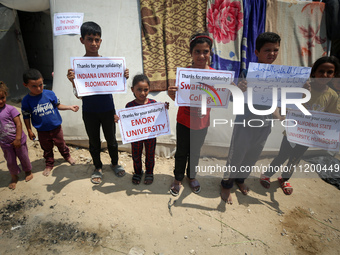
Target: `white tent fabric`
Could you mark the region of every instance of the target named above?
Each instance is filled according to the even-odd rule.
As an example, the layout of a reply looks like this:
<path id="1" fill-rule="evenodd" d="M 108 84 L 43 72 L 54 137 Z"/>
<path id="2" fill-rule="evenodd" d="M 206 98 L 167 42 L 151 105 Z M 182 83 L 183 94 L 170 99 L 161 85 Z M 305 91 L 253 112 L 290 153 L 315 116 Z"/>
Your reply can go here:
<path id="1" fill-rule="evenodd" d="M 85 0 L 50 0 L 50 12 L 53 26 L 53 18 L 55 13 L 72 12 L 84 13 L 84 21 L 94 21 L 102 27 L 102 42 L 100 53 L 103 56 L 117 57 L 121 56 L 125 57 L 127 65 L 130 71 L 130 78 L 127 85 L 131 85 L 132 78 L 135 74 L 143 72 L 142 62 L 141 35 L 140 8 L 138 0 L 104 0 L 96 2 Z M 84 47 L 79 40 L 80 35 L 61 35 L 53 37 L 54 75 L 53 90 L 60 99 L 63 104 L 67 105 L 76 104 L 81 106 L 82 102 L 73 95 L 71 84 L 66 77 L 67 69 L 70 68 L 70 57 L 74 57 L 83 56 L 85 52 Z M 228 150 L 232 129 L 230 125 L 221 125 L 213 126 L 213 120 L 217 118 L 226 120 L 230 123 L 236 117 L 232 115 L 232 105 L 231 103 L 228 110 L 212 110 L 211 123 L 203 150 L 203 156 L 226 157 Z M 157 138 L 157 146 L 156 153 L 161 156 L 170 156 L 174 155 L 176 142 L 176 122 L 177 108 L 167 94 L 167 92 L 152 92 L 148 96 L 159 102 L 170 101 L 170 107 L 169 112 L 171 127 L 171 135 L 163 136 Z M 75 113 L 71 111 L 62 111 L 63 127 L 65 139 L 69 143 L 82 146 L 88 146 L 88 140 L 83 123 L 81 111 Z M 273 151 L 277 150 L 282 138 L 283 127 L 277 123 L 274 128 L 266 144 L 265 151 Z M 126 103 L 134 99 L 133 94 L 128 90 L 127 94 L 114 95 L 116 109 L 124 108 Z M 120 144 L 118 149 L 130 150 L 130 144 L 124 145 Z M 117 138 L 120 142 L 120 134 L 117 125 Z M 30 2 L 42 2 L 42 0 L 31 0 Z M 27 0 L 21 0 L 27 4 Z M 17 8 L 14 4 L 12 8 Z"/>
<path id="2" fill-rule="evenodd" d="M 103 0 L 95 4 L 91 1 L 87 0 L 77 0 L 73 1 L 63 0 L 50 0 L 50 6 L 51 18 L 55 13 L 64 12 L 79 12 L 84 13 L 84 21 L 94 21 L 102 27 L 102 43 L 100 51 L 101 55 L 114 57 L 123 56 L 126 58 L 127 66 L 130 71 L 130 78 L 127 83 L 131 85 L 132 78 L 135 74 L 143 72 L 142 61 L 141 36 L 140 9 L 138 0 Z M 66 77 L 67 70 L 70 66 L 70 57 L 84 56 L 84 47 L 79 40 L 79 35 L 63 35 L 53 37 L 54 49 L 54 76 L 53 89 L 60 98 L 63 104 L 77 104 L 81 107 L 81 101 L 75 98 L 72 92 L 72 88 L 70 83 Z M 169 111 L 171 126 L 171 135 L 158 137 L 156 154 L 163 156 L 170 156 L 174 155 L 176 139 L 176 122 L 177 108 L 168 96 L 166 92 L 153 92 L 148 95 L 159 102 L 170 101 L 170 107 Z M 216 127 L 211 126 L 207 136 L 204 151 L 204 155 L 215 156 L 226 156 L 230 142 L 232 128 L 227 125 L 219 125 Z M 82 120 L 81 113 L 74 113 L 70 111 L 62 111 L 64 135 L 67 140 L 72 143 L 87 146 L 87 137 Z M 277 150 L 282 138 L 282 133 L 283 128 L 277 124 L 267 142 L 265 150 Z M 128 90 L 127 94 L 114 95 L 116 109 L 124 108 L 126 103 L 134 99 L 133 94 Z M 226 120 L 234 120 L 232 113 L 232 103 L 229 109 L 224 111 Z M 130 144 L 124 145 L 120 145 L 120 149 L 130 150 Z M 120 142 L 120 133 L 117 129 L 117 138 Z M 214 109 L 211 120 L 217 113 Z"/>
<path id="3" fill-rule="evenodd" d="M 37 12 L 49 10 L 50 6 L 49 0 L 1 0 L 0 3 L 4 5 L 9 8 L 22 11 L 33 12 Z"/>

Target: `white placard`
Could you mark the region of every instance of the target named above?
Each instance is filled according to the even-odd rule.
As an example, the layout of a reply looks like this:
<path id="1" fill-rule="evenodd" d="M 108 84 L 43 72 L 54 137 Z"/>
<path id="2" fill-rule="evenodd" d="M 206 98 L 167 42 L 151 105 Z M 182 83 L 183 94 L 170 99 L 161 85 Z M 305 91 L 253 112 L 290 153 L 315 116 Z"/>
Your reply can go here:
<path id="1" fill-rule="evenodd" d="M 176 85 L 178 86 L 178 90 L 176 94 L 175 103 L 178 106 L 201 107 L 202 103 L 202 95 L 206 95 L 207 105 L 208 108 L 227 108 L 231 92 L 226 88 L 222 86 L 226 85 L 230 85 L 233 80 L 234 76 L 234 71 L 223 71 L 207 69 L 183 68 L 177 68 L 176 79 Z"/>
<path id="2" fill-rule="evenodd" d="M 321 148 L 326 150 L 335 151 L 339 151 L 340 133 L 340 114 L 329 113 L 325 112 L 310 111 L 311 115 L 303 115 L 300 111 L 296 110 L 290 110 L 285 118 L 288 122 L 286 126 L 286 132 L 288 141 L 310 147 L 314 147 Z M 297 126 L 294 126 L 296 122 Z M 290 120 L 294 120 L 297 122 L 292 121 Z"/>
<path id="3" fill-rule="evenodd" d="M 280 88 L 285 87 L 291 87 L 302 88 L 303 86 L 309 78 L 311 69 L 310 67 L 301 67 L 278 65 L 266 64 L 250 62 L 247 75 L 247 81 L 248 91 L 251 87 L 253 91 L 253 104 L 259 105 L 272 106 L 273 88 L 277 88 L 278 100 L 278 107 L 282 106 L 281 105 L 281 92 Z M 303 94 L 299 93 L 288 93 L 287 98 L 290 99 L 301 99 Z M 289 109 L 291 105 L 288 104 L 287 106 Z M 247 94 L 245 91 L 245 97 Z"/>
<path id="4" fill-rule="evenodd" d="M 53 30 L 55 36 L 69 34 L 80 34 L 80 28 L 83 22 L 84 13 L 55 13 L 54 16 L 54 26 Z"/>
<path id="5" fill-rule="evenodd" d="M 81 57 L 75 58 L 74 56 L 71 60 L 71 66 L 74 70 L 75 74 L 75 78 L 74 80 L 77 92 L 79 97 L 99 94 L 126 93 L 127 89 L 126 80 L 124 76 L 125 66 L 125 57 Z"/>
<path id="6" fill-rule="evenodd" d="M 167 135 L 171 133 L 169 120 L 168 111 L 165 107 L 165 103 L 152 103 L 149 104 L 117 110 L 116 109 L 116 113 L 120 119 L 119 122 L 119 126 L 123 144 L 134 142 L 147 139 L 154 138 L 161 135 Z"/>

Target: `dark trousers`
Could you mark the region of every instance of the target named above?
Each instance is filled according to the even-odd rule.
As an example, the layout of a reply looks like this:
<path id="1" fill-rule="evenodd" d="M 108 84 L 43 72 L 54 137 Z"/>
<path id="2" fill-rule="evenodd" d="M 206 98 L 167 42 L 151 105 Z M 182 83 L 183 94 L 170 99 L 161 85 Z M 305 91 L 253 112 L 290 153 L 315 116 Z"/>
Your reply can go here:
<path id="1" fill-rule="evenodd" d="M 101 126 L 107 143 L 108 150 L 111 160 L 112 165 L 118 165 L 118 144 L 115 135 L 115 131 L 114 112 L 113 110 L 108 112 L 93 113 L 87 112 L 83 112 L 83 119 L 85 126 L 86 131 L 89 138 L 89 150 L 93 160 L 93 163 L 96 169 L 102 169 L 102 163 L 100 157 L 101 148 L 100 131 Z"/>
<path id="2" fill-rule="evenodd" d="M 64 140 L 62 127 L 60 126 L 52 130 L 48 131 L 38 131 L 38 137 L 41 147 L 42 148 L 44 152 L 43 157 L 44 155 L 46 167 L 51 168 L 53 168 L 54 164 L 54 156 L 53 149 L 54 145 L 56 145 L 59 151 L 64 158 L 66 160 L 67 160 L 71 157 L 69 151 L 69 149 L 66 144 Z"/>
<path id="3" fill-rule="evenodd" d="M 141 174 L 142 172 L 142 157 L 143 145 L 144 143 L 145 151 L 145 164 L 146 174 L 153 174 L 153 171 L 155 163 L 155 154 L 156 142 L 156 138 L 151 138 L 153 139 L 148 139 L 131 143 L 132 151 L 132 156 L 133 160 L 134 170 L 136 174 Z"/>
<path id="4" fill-rule="evenodd" d="M 188 178 L 193 179 L 196 175 L 195 168 L 198 164 L 200 155 L 201 148 L 203 145 L 207 133 L 208 127 L 200 130 L 194 130 L 187 127 L 181 124 L 177 123 L 176 130 L 176 142 L 175 165 L 174 173 L 176 181 L 182 181 L 186 172 Z"/>
<path id="5" fill-rule="evenodd" d="M 306 151 L 307 151 L 309 147 L 297 144 L 296 144 L 294 148 L 291 146 L 285 135 L 282 140 L 279 153 L 270 164 L 270 171 L 265 172 L 264 174 L 269 177 L 273 176 L 282 164 L 288 159 L 289 159 L 284 172 L 283 170 L 282 177 L 284 181 L 288 181 L 292 175 L 294 171 L 294 167 L 299 163 L 301 158 Z"/>
<path id="6" fill-rule="evenodd" d="M 232 188 L 235 181 L 240 184 L 244 183 L 244 180 L 250 175 L 251 171 L 250 172 L 251 167 L 255 165 L 263 149 L 267 139 L 271 131 L 271 126 L 261 127 L 251 127 L 238 125 L 234 127 L 227 161 L 227 166 L 233 167 L 235 171 L 231 172 L 228 179 L 223 179 L 221 182 L 222 187 L 228 189 Z M 244 170 L 248 170 L 244 172 Z"/>

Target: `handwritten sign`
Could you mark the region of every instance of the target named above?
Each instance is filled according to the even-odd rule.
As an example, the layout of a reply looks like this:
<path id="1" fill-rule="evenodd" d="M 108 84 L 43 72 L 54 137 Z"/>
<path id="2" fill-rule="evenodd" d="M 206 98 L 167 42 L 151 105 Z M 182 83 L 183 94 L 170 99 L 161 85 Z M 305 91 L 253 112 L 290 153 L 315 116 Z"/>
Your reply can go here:
<path id="1" fill-rule="evenodd" d="M 75 78 L 74 80 L 78 96 L 86 96 L 98 94 L 126 93 L 127 88 L 126 84 L 126 80 L 124 76 L 125 64 L 125 58 L 111 57 L 107 58 L 101 57 L 81 57 L 77 58 L 71 58 L 71 65 L 74 70 L 75 74 Z"/>
<path id="2" fill-rule="evenodd" d="M 288 141 L 310 147 L 316 147 L 332 151 L 339 151 L 340 133 L 340 114 L 329 113 L 325 112 L 310 111 L 312 115 L 303 115 L 300 111 L 296 110 L 290 110 L 287 115 L 285 119 L 289 122 L 286 126 L 286 132 Z M 295 122 L 291 120 L 295 120 Z"/>
<path id="3" fill-rule="evenodd" d="M 123 144 L 134 142 L 147 139 L 154 138 L 161 135 L 166 135 L 171 133 L 170 128 L 170 123 L 167 109 L 165 108 L 164 103 L 153 103 L 149 104 L 117 110 L 116 113 L 120 119 L 119 126 Z"/>
<path id="4" fill-rule="evenodd" d="M 302 88 L 303 86 L 309 78 L 311 69 L 310 67 L 296 67 L 292 66 L 276 65 L 256 63 L 250 62 L 249 65 L 247 77 L 247 87 L 252 88 L 253 94 L 253 103 L 259 105 L 272 106 L 273 88 L 277 88 L 278 102 L 278 107 L 282 106 L 281 105 L 281 93 L 280 88 L 285 87 L 293 87 Z M 303 94 L 299 93 L 289 93 L 287 96 L 288 99 L 301 99 Z M 288 104 L 287 108 L 291 107 Z M 248 91 L 249 94 L 249 88 Z"/>
<path id="5" fill-rule="evenodd" d="M 53 31 L 55 36 L 67 34 L 80 34 L 80 28 L 82 24 L 84 15 L 84 13 L 55 13 L 54 16 L 54 27 Z"/>
<path id="6" fill-rule="evenodd" d="M 175 104 L 178 106 L 182 106 L 201 107 L 202 102 L 202 95 L 206 95 L 207 105 L 208 108 L 227 108 L 230 96 L 230 92 L 227 88 L 223 88 L 223 85 L 230 85 L 233 80 L 234 76 L 234 72 L 230 71 L 223 71 L 206 69 L 184 68 L 177 68 L 176 80 L 176 84 L 179 88 L 176 94 Z"/>

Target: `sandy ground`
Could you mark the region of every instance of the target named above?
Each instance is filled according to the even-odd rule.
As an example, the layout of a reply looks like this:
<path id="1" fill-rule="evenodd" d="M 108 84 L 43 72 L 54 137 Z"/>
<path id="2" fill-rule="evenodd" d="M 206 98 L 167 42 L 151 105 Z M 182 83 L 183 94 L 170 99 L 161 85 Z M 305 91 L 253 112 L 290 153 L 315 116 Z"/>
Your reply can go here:
<path id="1" fill-rule="evenodd" d="M 143 184 L 136 186 L 131 183 L 133 169 L 131 155 L 125 152 L 120 152 L 120 162 L 128 173 L 122 178 L 116 177 L 109 167 L 109 155 L 104 150 L 102 153 L 104 177 L 101 185 L 93 185 L 89 178 L 94 168 L 88 150 L 71 146 L 71 154 L 77 161 L 76 166 L 71 166 L 62 159 L 59 152 L 55 152 L 56 164 L 52 174 L 48 177 L 43 176 L 44 162 L 39 144 L 29 141 L 29 154 L 33 167 L 34 179 L 26 183 L 22 172 L 17 187 L 14 191 L 8 189 L 10 177 L 2 152 L 0 158 L 0 240 L 1 254 L 170 254 L 340 254 L 340 222 L 339 215 L 340 207 L 339 190 L 319 178 L 294 178 L 291 182 L 295 192 L 290 196 L 285 196 L 274 178 L 271 187 L 268 191 L 259 184 L 258 173 L 245 181 L 251 190 L 248 196 L 244 196 L 235 187 L 232 192 L 234 205 L 226 205 L 219 196 L 221 174 L 198 174 L 202 188 L 201 194 L 192 193 L 186 181 L 179 197 L 172 197 L 168 191 L 173 178 L 174 158 L 156 158 L 155 181 L 150 187 Z M 269 164 L 272 158 L 262 158 L 257 164 Z M 216 159 L 204 159 L 205 163 L 215 163 Z"/>

